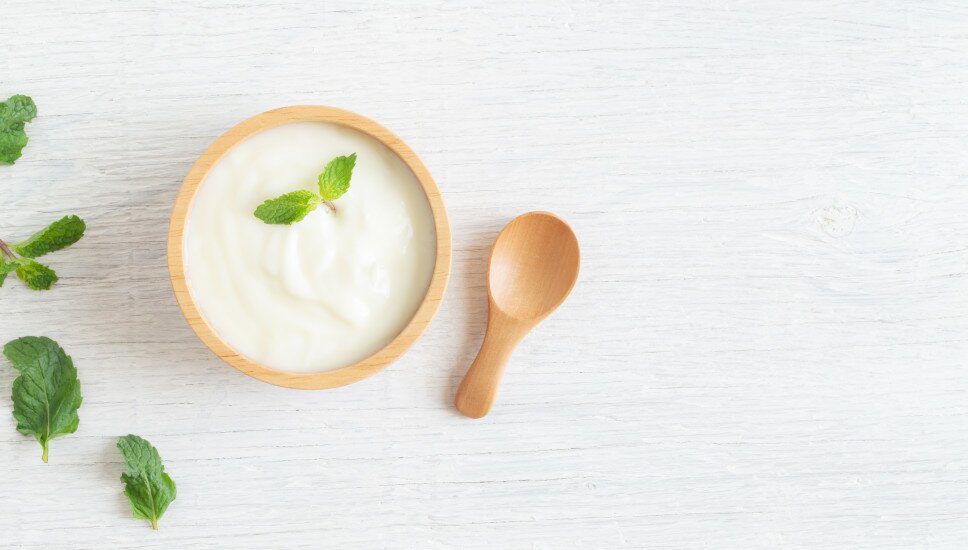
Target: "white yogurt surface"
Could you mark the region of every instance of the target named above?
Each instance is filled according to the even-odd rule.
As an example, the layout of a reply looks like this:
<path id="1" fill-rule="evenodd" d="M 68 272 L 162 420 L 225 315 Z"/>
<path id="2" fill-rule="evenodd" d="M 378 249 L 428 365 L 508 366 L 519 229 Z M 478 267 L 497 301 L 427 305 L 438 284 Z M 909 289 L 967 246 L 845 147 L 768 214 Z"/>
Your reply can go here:
<path id="1" fill-rule="evenodd" d="M 218 162 L 199 187 L 187 221 L 184 252 L 187 281 L 195 301 L 206 320 L 224 341 L 248 358 L 275 369 L 296 372 L 322 371 L 346 366 L 375 353 L 399 334 L 415 313 L 427 291 L 435 263 L 436 245 L 434 222 L 428 201 L 412 171 L 384 145 L 360 132 L 335 125 L 311 122 L 290 124 L 263 131 L 238 144 Z M 300 188 L 318 192 L 317 177 L 327 163 L 335 157 L 356 153 L 357 161 L 348 192 L 334 202 L 335 214 L 323 204 L 301 221 L 290 225 L 267 225 L 252 215 L 263 201 Z"/>

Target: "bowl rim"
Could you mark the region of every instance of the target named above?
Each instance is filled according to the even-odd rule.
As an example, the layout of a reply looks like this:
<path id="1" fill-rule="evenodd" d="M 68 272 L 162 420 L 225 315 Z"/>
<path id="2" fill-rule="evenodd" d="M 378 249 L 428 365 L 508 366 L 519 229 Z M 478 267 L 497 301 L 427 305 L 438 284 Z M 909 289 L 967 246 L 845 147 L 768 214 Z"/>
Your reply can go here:
<path id="1" fill-rule="evenodd" d="M 375 374 L 404 354 L 423 333 L 438 310 L 446 288 L 451 265 L 451 232 L 445 208 L 438 188 L 430 173 L 414 151 L 392 132 L 374 121 L 356 113 L 328 106 L 302 105 L 284 107 L 261 113 L 234 126 L 215 139 L 198 158 L 184 179 L 176 198 L 169 222 L 167 253 L 170 279 L 179 308 L 189 325 L 202 342 L 221 359 L 247 375 L 270 384 L 294 389 L 324 389 L 348 385 Z M 325 122 L 351 128 L 372 137 L 387 147 L 409 167 L 420 184 L 428 200 L 434 220 L 437 250 L 433 274 L 425 295 L 416 312 L 403 330 L 381 349 L 368 357 L 348 366 L 322 372 L 298 373 L 273 369 L 246 357 L 227 344 L 209 324 L 195 303 L 186 279 L 183 256 L 185 229 L 190 210 L 198 189 L 209 172 L 226 153 L 243 141 L 262 131 L 287 124 L 300 122 Z"/>

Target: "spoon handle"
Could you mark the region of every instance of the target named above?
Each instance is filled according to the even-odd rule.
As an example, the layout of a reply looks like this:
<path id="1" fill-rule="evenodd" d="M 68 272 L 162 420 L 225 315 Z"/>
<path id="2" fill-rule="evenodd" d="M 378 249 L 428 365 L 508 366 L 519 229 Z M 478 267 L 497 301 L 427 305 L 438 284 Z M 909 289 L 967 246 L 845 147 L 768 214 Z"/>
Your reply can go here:
<path id="1" fill-rule="evenodd" d="M 501 322 L 497 319 L 491 318 L 482 344 L 478 354 L 459 386 L 455 400 L 455 406 L 464 415 L 471 418 L 480 418 L 486 415 L 493 405 L 506 364 L 514 349 L 526 331 L 517 330 L 517 328 Z"/>

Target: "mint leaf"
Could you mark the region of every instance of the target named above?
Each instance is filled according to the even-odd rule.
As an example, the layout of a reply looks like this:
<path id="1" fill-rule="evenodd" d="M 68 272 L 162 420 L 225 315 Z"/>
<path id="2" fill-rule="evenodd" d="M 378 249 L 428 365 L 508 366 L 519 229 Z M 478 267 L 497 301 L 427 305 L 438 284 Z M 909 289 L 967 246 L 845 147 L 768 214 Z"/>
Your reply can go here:
<path id="1" fill-rule="evenodd" d="M 50 439 L 75 432 L 79 423 L 77 411 L 82 401 L 76 370 L 71 359 L 57 343 L 46 337 L 23 337 L 7 343 L 3 349 L 3 354 L 20 374 L 14 381 L 12 394 L 13 406 L 13 415 L 17 422 L 17 430 L 24 435 L 33 435 L 43 447 L 42 460 L 47 463 Z"/>
<path id="2" fill-rule="evenodd" d="M 58 277 L 54 271 L 47 266 L 32 260 L 24 260 L 16 270 L 16 275 L 30 288 L 34 290 L 49 290 L 54 283 L 58 281 Z"/>
<path id="3" fill-rule="evenodd" d="M 144 439 L 135 435 L 128 435 L 120 438 L 117 444 L 125 462 L 121 479 L 125 484 L 124 493 L 130 502 L 133 514 L 136 518 L 150 520 L 153 529 L 158 529 L 158 520 L 162 517 L 170 503 L 176 498 L 176 485 L 166 472 L 157 449 Z"/>
<path id="4" fill-rule="evenodd" d="M 267 224 L 283 224 L 287 225 L 301 220 L 318 206 L 320 199 L 316 194 L 306 190 L 297 190 L 266 201 L 256 208 L 254 215 Z"/>
<path id="5" fill-rule="evenodd" d="M 74 214 L 62 218 L 36 233 L 23 242 L 12 245 L 13 250 L 22 256 L 32 258 L 36 258 L 52 252 L 60 250 L 77 242 L 83 235 L 86 228 L 85 222 Z"/>
<path id="6" fill-rule="evenodd" d="M 0 256 L 0 287 L 2 287 L 5 279 L 8 274 L 14 272 L 22 263 L 18 260 L 8 260 Z"/>
<path id="7" fill-rule="evenodd" d="M 357 156 L 354 152 L 351 156 L 338 156 L 328 163 L 318 178 L 320 196 L 305 190 L 297 190 L 266 201 L 255 209 L 254 215 L 267 224 L 283 224 L 288 225 L 299 221 L 315 209 L 322 202 L 335 213 L 337 208 L 330 202 L 342 196 L 348 190 Z"/>
<path id="8" fill-rule="evenodd" d="M 27 96 L 18 94 L 10 97 L 7 101 L 0 103 L 0 123 L 11 125 L 13 124 L 30 122 L 37 114 L 36 106 L 31 98 Z"/>
<path id="9" fill-rule="evenodd" d="M 327 164 L 318 179 L 320 194 L 324 200 L 331 201 L 339 198 L 348 191 L 353 170 L 355 166 L 357 157 L 355 152 L 349 156 L 340 156 L 335 158 Z"/>
<path id="10" fill-rule="evenodd" d="M 0 165 L 10 165 L 14 164 L 16 160 L 20 158 L 22 150 L 26 145 L 28 141 L 27 135 L 22 128 L 18 131 L 6 130 L 0 128 Z"/>
<path id="11" fill-rule="evenodd" d="M 4 102 L 0 102 L 0 164 L 12 165 L 21 156 L 22 152 L 28 141 L 24 128 L 25 123 L 30 122 L 37 114 L 36 106 L 31 98 L 21 95 L 14 95 Z"/>

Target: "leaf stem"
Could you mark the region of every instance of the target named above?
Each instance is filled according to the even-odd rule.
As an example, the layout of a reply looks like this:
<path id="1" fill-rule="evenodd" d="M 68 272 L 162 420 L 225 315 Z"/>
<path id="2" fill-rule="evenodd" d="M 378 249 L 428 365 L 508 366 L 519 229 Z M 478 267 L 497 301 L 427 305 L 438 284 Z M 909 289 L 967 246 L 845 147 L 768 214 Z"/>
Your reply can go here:
<path id="1" fill-rule="evenodd" d="M 12 260 L 16 259 L 16 255 L 4 241 L 0 238 L 0 252 L 1 252 L 10 259 Z"/>
<path id="2" fill-rule="evenodd" d="M 323 199 L 321 199 L 321 203 L 325 205 L 335 214 L 336 212 L 336 208 L 334 204 L 330 201 Z"/>
<path id="3" fill-rule="evenodd" d="M 42 460 L 45 464 L 48 463 L 48 452 L 49 448 L 47 443 L 46 443 L 41 447 L 43 447 L 42 458 Z"/>

